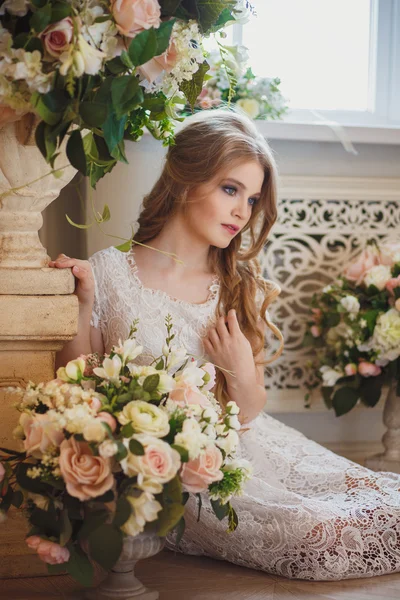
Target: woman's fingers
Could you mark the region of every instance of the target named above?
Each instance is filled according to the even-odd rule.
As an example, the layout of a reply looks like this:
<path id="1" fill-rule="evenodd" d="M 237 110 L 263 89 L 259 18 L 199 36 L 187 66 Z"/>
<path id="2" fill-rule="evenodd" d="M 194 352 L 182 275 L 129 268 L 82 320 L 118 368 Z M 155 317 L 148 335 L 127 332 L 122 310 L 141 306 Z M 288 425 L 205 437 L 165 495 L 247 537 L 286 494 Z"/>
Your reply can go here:
<path id="1" fill-rule="evenodd" d="M 220 338 L 216 329 L 215 328 L 211 328 L 208 333 L 208 338 L 214 349 L 216 349 L 219 347 L 220 343 Z"/>
<path id="2" fill-rule="evenodd" d="M 237 334 L 241 333 L 241 331 L 237 318 L 236 312 L 234 309 L 230 309 L 228 313 L 228 324 L 229 332 L 232 334 Z"/>
<path id="3" fill-rule="evenodd" d="M 219 337 L 222 341 L 228 337 L 229 333 L 226 323 L 226 317 L 222 316 L 218 318 L 217 322 L 216 327 Z"/>

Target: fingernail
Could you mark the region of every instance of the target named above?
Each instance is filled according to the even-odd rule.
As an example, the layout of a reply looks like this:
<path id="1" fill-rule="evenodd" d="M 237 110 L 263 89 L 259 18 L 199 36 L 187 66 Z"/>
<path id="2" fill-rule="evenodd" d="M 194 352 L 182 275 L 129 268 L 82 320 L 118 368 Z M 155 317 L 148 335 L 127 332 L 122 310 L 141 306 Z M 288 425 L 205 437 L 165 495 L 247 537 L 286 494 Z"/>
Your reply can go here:
<path id="1" fill-rule="evenodd" d="M 79 267 L 75 266 L 73 267 L 73 271 L 78 272 L 79 272 Z"/>

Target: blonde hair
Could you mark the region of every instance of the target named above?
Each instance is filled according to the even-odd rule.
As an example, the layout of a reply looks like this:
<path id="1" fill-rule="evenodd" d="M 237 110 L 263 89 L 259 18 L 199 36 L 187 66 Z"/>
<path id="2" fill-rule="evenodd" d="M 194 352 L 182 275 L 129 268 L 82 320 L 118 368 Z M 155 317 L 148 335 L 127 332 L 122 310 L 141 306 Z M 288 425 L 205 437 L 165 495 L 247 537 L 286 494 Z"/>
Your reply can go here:
<path id="1" fill-rule="evenodd" d="M 222 109 L 201 112 L 187 119 L 177 132 L 174 145 L 169 148 L 162 173 L 149 194 L 144 197 L 142 210 L 138 220 L 139 227 L 135 235 L 135 242 L 148 243 L 160 233 L 167 219 L 184 209 L 188 193 L 210 182 L 228 168 L 240 162 L 257 161 L 264 171 L 264 179 L 259 200 L 253 207 L 250 220 L 225 249 L 211 246 L 209 256 L 210 269 L 219 276 L 220 292 L 216 316 L 227 313 L 230 308 L 235 309 L 241 329 L 251 344 L 254 357 L 258 356 L 264 346 L 264 334 L 260 327 L 260 318 L 281 342 L 279 348 L 270 358 L 257 364 L 267 365 L 274 361 L 283 352 L 283 336 L 277 327 L 271 323 L 266 312 L 268 307 L 281 291 L 276 283 L 262 278 L 260 265 L 257 256 L 268 239 L 268 235 L 277 217 L 277 167 L 268 144 L 252 121 L 246 116 L 235 111 Z M 219 401 L 225 404 L 228 399 L 225 377 L 219 371 L 217 379 L 216 394 Z"/>

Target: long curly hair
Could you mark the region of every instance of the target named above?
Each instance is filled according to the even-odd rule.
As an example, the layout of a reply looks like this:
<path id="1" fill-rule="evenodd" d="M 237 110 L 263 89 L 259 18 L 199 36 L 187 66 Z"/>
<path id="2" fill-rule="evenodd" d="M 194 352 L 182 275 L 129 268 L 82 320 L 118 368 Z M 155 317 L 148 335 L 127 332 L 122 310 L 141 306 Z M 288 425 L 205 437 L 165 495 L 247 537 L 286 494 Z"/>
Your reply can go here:
<path id="1" fill-rule="evenodd" d="M 133 240 L 148 245 L 161 231 L 168 219 L 185 208 L 187 199 L 191 192 L 205 185 L 236 164 L 257 160 L 265 173 L 259 201 L 253 206 L 250 221 L 232 240 L 227 248 L 209 247 L 209 267 L 220 279 L 220 291 L 216 316 L 225 315 L 229 309 L 235 309 L 241 330 L 250 342 L 257 364 L 269 364 L 279 357 L 283 350 L 283 337 L 280 331 L 269 319 L 267 308 L 280 292 L 280 287 L 274 282 L 263 279 L 257 256 L 266 243 L 270 231 L 277 218 L 277 168 L 270 147 L 253 122 L 246 116 L 234 110 L 219 109 L 201 112 L 187 119 L 177 132 L 174 145 L 169 147 L 162 173 L 152 189 L 143 199 L 142 210 L 138 219 L 139 226 Z M 265 345 L 265 325 L 281 341 L 278 350 L 269 358 L 261 361 L 259 357 Z M 225 378 L 219 370 L 215 390 L 218 400 L 224 404 L 229 400 Z"/>

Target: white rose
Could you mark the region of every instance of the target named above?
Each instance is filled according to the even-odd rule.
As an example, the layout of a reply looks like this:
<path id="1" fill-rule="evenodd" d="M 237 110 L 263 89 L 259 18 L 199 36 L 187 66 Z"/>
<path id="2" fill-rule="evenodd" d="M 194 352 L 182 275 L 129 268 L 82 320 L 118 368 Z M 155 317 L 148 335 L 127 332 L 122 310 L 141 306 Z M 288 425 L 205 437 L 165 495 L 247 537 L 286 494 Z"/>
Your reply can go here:
<path id="1" fill-rule="evenodd" d="M 236 104 L 252 119 L 255 119 L 260 113 L 260 106 L 257 100 L 250 98 L 243 98 L 238 100 Z"/>
<path id="2" fill-rule="evenodd" d="M 235 415 L 239 414 L 240 410 L 236 402 L 232 401 L 229 401 L 226 406 L 226 412 L 231 415 Z"/>
<path id="3" fill-rule="evenodd" d="M 60 367 L 57 371 L 57 377 L 62 380 L 68 382 L 75 381 L 79 381 L 82 377 L 86 367 L 85 359 L 79 358 L 74 360 L 67 363 L 66 367 Z"/>
<path id="4" fill-rule="evenodd" d="M 248 460 L 244 459 L 235 459 L 225 464 L 224 470 L 230 470 L 243 469 L 246 479 L 248 479 L 254 474 L 254 469 L 252 465 Z"/>
<path id="5" fill-rule="evenodd" d="M 323 378 L 323 382 L 322 387 L 333 387 L 336 383 L 338 379 L 344 376 L 344 372 L 337 368 L 333 369 L 326 365 L 319 368 Z"/>
<path id="6" fill-rule="evenodd" d="M 111 457 L 116 455 L 118 451 L 118 447 L 116 443 L 111 440 L 107 439 L 100 444 L 99 449 L 99 453 L 102 458 L 111 458 Z"/>
<path id="7" fill-rule="evenodd" d="M 347 312 L 356 314 L 359 312 L 360 308 L 360 304 L 358 300 L 355 296 L 349 295 L 347 295 L 347 296 L 341 299 L 340 303 Z"/>
<path id="8" fill-rule="evenodd" d="M 134 536 L 142 532 L 146 523 L 157 520 L 159 511 L 162 510 L 162 505 L 154 498 L 153 494 L 147 492 L 143 492 L 139 497 L 127 496 L 127 499 L 130 503 L 132 507 L 132 511 L 129 518 L 122 527 L 122 530 L 128 535 Z"/>
<path id="9" fill-rule="evenodd" d="M 237 415 L 228 415 L 225 420 L 228 426 L 233 429 L 238 430 L 242 429 L 241 428 L 241 425 Z"/>
<path id="10" fill-rule="evenodd" d="M 225 451 L 226 455 L 230 455 L 234 452 L 239 442 L 239 437 L 236 431 L 232 429 L 230 429 L 227 434 L 223 437 L 218 437 L 215 443 L 219 448 Z"/>
<path id="11" fill-rule="evenodd" d="M 215 424 L 218 420 L 218 415 L 216 411 L 211 407 L 206 407 L 203 411 L 201 415 L 201 419 L 211 424 Z"/>
<path id="12" fill-rule="evenodd" d="M 183 422 L 182 431 L 175 435 L 174 444 L 175 444 L 184 448 L 188 451 L 190 460 L 197 458 L 203 447 L 207 444 L 208 440 L 207 436 L 201 432 L 201 428 L 198 422 L 194 419 L 189 418 Z"/>
<path id="13" fill-rule="evenodd" d="M 118 421 L 123 425 L 131 423 L 134 430 L 139 433 L 146 433 L 159 438 L 163 437 L 169 433 L 170 427 L 168 414 L 163 410 L 156 406 L 145 401 L 138 400 L 130 402 L 126 405 L 118 416 Z"/>
<path id="14" fill-rule="evenodd" d="M 215 441 L 216 437 L 217 437 L 215 429 L 212 424 L 207 424 L 207 425 L 203 430 L 203 432 L 210 440 Z"/>
<path id="15" fill-rule="evenodd" d="M 368 270 L 365 275 L 364 279 L 364 283 L 366 287 L 373 285 L 377 287 L 381 291 L 384 289 L 386 284 L 391 277 L 391 270 L 390 266 L 384 265 L 377 265 Z"/>
<path id="16" fill-rule="evenodd" d="M 100 443 L 105 439 L 106 435 L 106 430 L 102 423 L 99 419 L 94 419 L 84 427 L 82 432 L 84 437 L 87 442 L 95 442 Z"/>
<path id="17" fill-rule="evenodd" d="M 119 383 L 119 377 L 122 367 L 122 363 L 121 359 L 118 355 L 114 355 L 112 359 L 110 358 L 105 358 L 103 362 L 103 367 L 98 367 L 93 369 L 94 374 L 101 378 L 106 379 L 113 383 Z"/>

